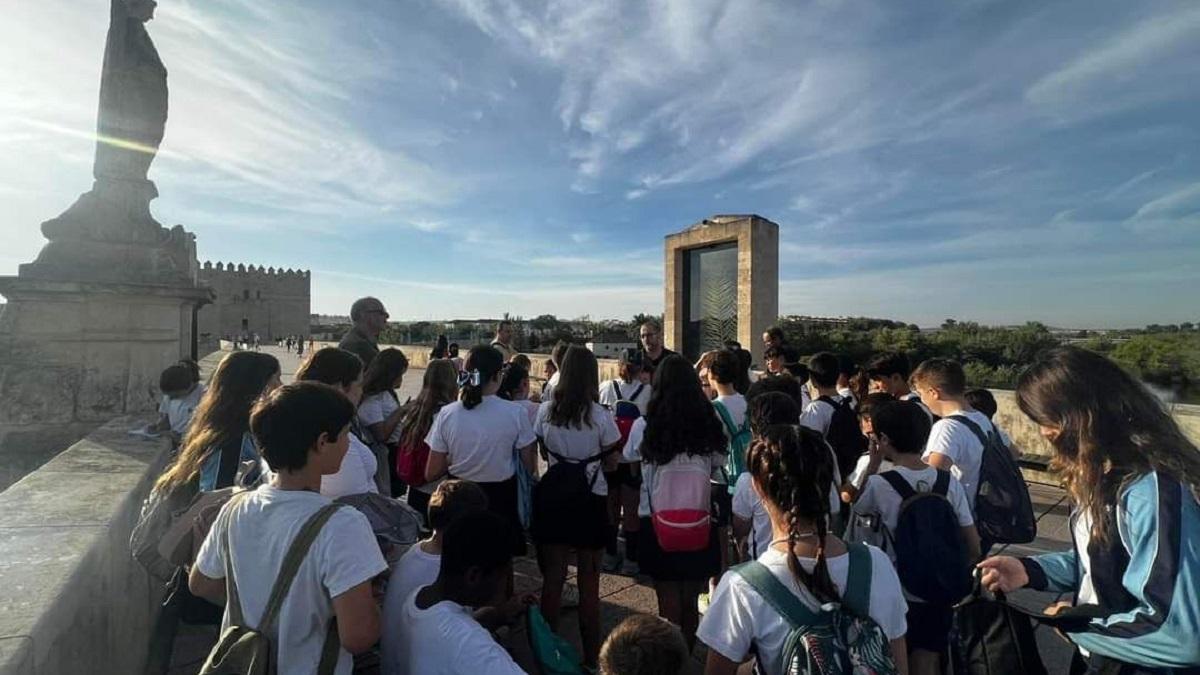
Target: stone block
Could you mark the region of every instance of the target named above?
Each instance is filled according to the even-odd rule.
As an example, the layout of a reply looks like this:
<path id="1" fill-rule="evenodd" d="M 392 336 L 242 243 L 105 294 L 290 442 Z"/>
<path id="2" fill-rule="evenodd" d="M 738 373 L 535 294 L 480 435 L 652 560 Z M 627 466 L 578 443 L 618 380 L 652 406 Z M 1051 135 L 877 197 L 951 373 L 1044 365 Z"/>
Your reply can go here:
<path id="1" fill-rule="evenodd" d="M 35 365 L 20 365 L 16 362 L 0 366 L 0 424 L 64 423 L 73 421 L 75 412 L 74 394 L 79 385 L 80 373 L 76 368 Z"/>
<path id="2" fill-rule="evenodd" d="M 76 414 L 78 421 L 103 421 L 122 414 L 125 410 L 125 398 L 128 385 L 129 371 L 128 354 L 131 349 L 136 349 L 140 346 L 109 342 L 94 342 L 83 345 L 83 364 L 77 397 Z"/>
<path id="3" fill-rule="evenodd" d="M 39 336 L 79 334 L 85 327 L 85 304 L 79 296 L 61 296 L 57 299 L 40 298 L 36 301 L 13 303 L 12 318 L 14 330 L 26 335 L 35 335 Z"/>

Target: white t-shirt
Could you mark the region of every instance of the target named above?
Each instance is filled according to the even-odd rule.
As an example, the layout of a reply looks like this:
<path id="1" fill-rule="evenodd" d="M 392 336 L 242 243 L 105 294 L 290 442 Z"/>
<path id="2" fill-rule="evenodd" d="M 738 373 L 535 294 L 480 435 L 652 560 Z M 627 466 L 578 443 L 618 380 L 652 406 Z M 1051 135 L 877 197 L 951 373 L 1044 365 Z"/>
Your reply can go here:
<path id="1" fill-rule="evenodd" d="M 364 398 L 358 407 L 358 417 L 364 429 L 368 430 L 374 424 L 382 423 L 400 407 L 393 393 L 388 391 L 384 391 Z M 386 441 L 390 444 L 398 443 L 401 437 L 402 429 L 398 423 Z"/>
<path id="2" fill-rule="evenodd" d="M 855 466 L 846 482 L 854 486 L 857 490 L 861 491 L 865 484 L 867 477 L 866 472 L 870 462 L 870 453 L 863 453 L 858 459 Z M 879 465 L 878 472 L 881 473 L 892 469 L 894 465 L 886 459 L 882 459 Z"/>
<path id="3" fill-rule="evenodd" d="M 513 401 L 522 406 L 528 416 L 531 427 L 535 423 L 540 405 L 538 402 L 523 399 L 524 400 Z"/>
<path id="4" fill-rule="evenodd" d="M 884 478 L 877 474 L 869 476 L 853 508 L 854 514 L 878 514 L 880 522 L 891 532 L 895 532 L 903 499 Z M 965 491 L 957 479 L 952 478 L 947 489 L 947 498 L 953 509 L 960 527 L 966 527 L 974 524 L 970 507 L 967 502 Z M 895 471 L 917 492 L 926 492 L 931 490 L 937 478 L 937 470 L 933 467 L 915 470 L 900 466 L 894 466 L 891 470 Z M 906 597 L 910 600 L 920 600 L 920 598 L 906 592 Z M 894 550 L 887 550 L 887 556 L 894 557 Z"/>
<path id="5" fill-rule="evenodd" d="M 961 482 L 973 511 L 977 492 L 980 467 L 984 448 L 977 436 L 963 423 L 944 418 L 933 424 L 922 458 L 928 461 L 931 454 L 936 453 L 944 455 L 954 462 L 951 473 Z M 955 414 L 964 415 L 974 422 L 985 434 L 993 427 L 984 413 L 972 410 Z"/>
<path id="6" fill-rule="evenodd" d="M 724 574 L 711 598 L 711 602 L 700 623 L 696 635 L 710 648 L 736 663 L 741 662 L 748 656 L 753 644 L 762 658 L 761 662 L 767 675 L 782 675 L 778 661 L 791 625 L 736 572 L 730 571 Z M 868 547 L 871 555 L 872 573 L 868 614 L 881 628 L 889 640 L 897 639 L 907 632 L 906 614 L 907 608 L 894 567 L 884 553 L 875 547 Z M 815 610 L 818 605 L 816 599 L 799 585 L 787 565 L 786 554 L 775 548 L 770 548 L 758 558 L 789 589 Z M 839 593 L 845 592 L 850 557 L 847 553 L 827 559 L 829 574 Z M 799 562 L 804 569 L 810 572 L 815 568 L 815 559 L 800 558 Z"/>
<path id="7" fill-rule="evenodd" d="M 568 458 L 583 459 L 596 455 L 602 450 L 617 443 L 620 439 L 620 434 L 610 411 L 597 403 L 591 403 L 591 425 L 580 428 L 572 426 L 564 427 L 551 424 L 549 420 L 552 403 L 548 401 L 541 404 L 534 426 L 534 434 L 541 439 L 548 450 Z M 607 496 L 607 481 L 598 476 L 603 460 L 597 460 L 588 464 L 585 469 L 588 480 L 592 481 L 592 493 L 596 495 Z M 550 454 L 547 466 L 553 466 L 558 460 Z"/>
<path id="8" fill-rule="evenodd" d="M 405 654 L 398 649 L 398 636 L 402 629 L 405 601 L 418 589 L 431 584 L 435 581 L 439 573 L 441 556 L 425 552 L 422 547 L 426 542 L 419 542 L 408 549 L 398 561 L 390 576 L 382 609 L 382 628 L 380 646 L 384 672 L 393 673 L 404 672 Z"/>
<path id="9" fill-rule="evenodd" d="M 312 673 L 318 667 L 328 626 L 334 615 L 332 599 L 385 571 L 387 567 L 366 517 L 351 507 L 340 507 L 322 528 L 301 565 L 280 610 L 274 631 L 269 637 L 277 655 L 279 673 Z M 226 573 L 223 540 L 229 531 L 231 566 L 236 581 L 245 620 L 249 626 L 259 626 L 267 601 L 288 548 L 307 519 L 331 500 L 313 492 L 282 490 L 265 484 L 247 497 L 229 503 L 221 510 L 195 561 L 200 573 L 212 579 L 225 579 Z M 351 654 L 341 649 L 336 674 L 349 675 L 353 666 Z M 223 618 L 222 631 L 230 625 L 228 609 Z"/>
<path id="10" fill-rule="evenodd" d="M 646 418 L 638 418 L 631 427 L 630 433 L 622 453 L 625 459 L 629 461 L 642 461 L 640 448 L 644 434 L 646 423 Z M 638 513 L 640 517 L 647 517 L 651 515 L 649 504 L 649 490 L 659 466 L 649 462 L 642 462 L 642 479 Z M 705 455 L 695 456 L 681 453 L 671 460 L 670 465 L 689 463 L 704 467 L 709 474 L 718 466 L 723 466 L 725 455 Z"/>
<path id="11" fill-rule="evenodd" d="M 446 599 L 426 609 L 419 609 L 416 604 L 417 589 L 404 601 L 398 630 L 393 637 L 400 657 L 397 669 L 384 660 L 383 675 L 482 675 L 505 674 L 520 675 L 524 673 L 511 657 L 474 618 L 468 608 Z"/>
<path id="12" fill-rule="evenodd" d="M 541 396 L 542 401 L 553 401 L 553 392 L 559 381 L 560 372 L 556 370 L 550 377 L 544 385 L 542 389 Z"/>
<path id="13" fill-rule="evenodd" d="M 477 482 L 501 482 L 514 477 L 513 451 L 533 444 L 536 440 L 525 406 L 492 395 L 484 396 L 479 405 L 468 411 L 459 400 L 444 406 L 436 416 L 426 437 L 431 452 L 446 454 L 450 473 L 457 478 Z"/>
<path id="14" fill-rule="evenodd" d="M 717 396 L 714 400 L 722 403 L 728 411 L 733 422 L 736 427 L 740 427 L 744 423 L 747 407 L 747 403 L 743 395 L 735 393 L 727 396 Z M 726 429 L 726 434 L 728 437 L 728 432 Z"/>
<path id="15" fill-rule="evenodd" d="M 190 393 L 178 399 L 173 399 L 163 395 L 157 411 L 167 416 L 171 431 L 182 436 L 187 430 L 195 409 L 198 405 L 206 390 L 203 384 L 197 383 Z"/>
<path id="16" fill-rule="evenodd" d="M 378 466 L 378 462 L 372 450 L 350 432 L 348 450 L 337 473 L 321 477 L 321 494 L 331 499 L 335 499 L 342 496 L 378 492 L 375 476 Z"/>
<path id="17" fill-rule="evenodd" d="M 651 397 L 652 389 L 650 385 L 642 383 L 638 380 L 628 383 L 618 379 L 612 379 L 601 383 L 599 390 L 599 401 L 601 405 L 610 407 L 619 400 L 629 400 L 637 406 L 641 415 L 645 415 L 648 403 Z M 638 395 L 631 399 L 636 391 Z M 642 391 L 637 391 L 640 386 Z M 617 388 L 614 392 L 614 384 Z"/>
<path id="18" fill-rule="evenodd" d="M 857 409 L 857 400 L 852 391 L 849 387 L 838 387 L 838 395 L 843 399 L 849 399 L 851 407 Z"/>
<path id="19" fill-rule="evenodd" d="M 750 542 L 749 550 L 752 556 L 756 558 L 762 554 L 768 547 L 772 539 L 772 525 L 767 512 L 761 498 L 753 488 L 751 473 L 745 472 L 737 480 L 732 500 L 732 511 L 735 516 L 751 521 Z"/>
<path id="20" fill-rule="evenodd" d="M 800 418 L 799 424 L 819 432 L 824 436 L 828 434 L 829 427 L 836 408 L 826 402 L 817 399 L 810 402 L 803 408 Z M 840 403 L 841 396 L 830 397 Z"/>
<path id="21" fill-rule="evenodd" d="M 933 420 L 933 414 L 925 404 L 921 400 L 919 394 L 911 391 L 908 393 L 900 396 L 897 400 L 906 401 L 910 401 L 916 403 L 926 414 L 932 422 Z"/>

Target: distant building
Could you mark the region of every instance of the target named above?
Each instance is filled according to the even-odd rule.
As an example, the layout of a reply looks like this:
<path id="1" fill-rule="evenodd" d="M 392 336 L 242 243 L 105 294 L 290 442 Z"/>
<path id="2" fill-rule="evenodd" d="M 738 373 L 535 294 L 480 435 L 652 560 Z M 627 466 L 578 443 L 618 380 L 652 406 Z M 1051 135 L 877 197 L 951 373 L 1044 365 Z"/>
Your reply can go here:
<path id="1" fill-rule="evenodd" d="M 292 335 L 308 336 L 310 332 L 310 275 L 308 271 L 228 264 L 206 262 L 200 268 L 199 281 L 214 290 L 216 297 L 214 303 L 201 308 L 198 316 L 199 338 L 203 343 L 241 335 L 257 334 L 265 343 Z"/>
<path id="2" fill-rule="evenodd" d="M 612 334 L 610 335 L 600 335 L 585 343 L 585 346 L 594 353 L 597 358 L 617 358 L 623 349 L 637 347 L 636 343 L 623 334 Z"/>

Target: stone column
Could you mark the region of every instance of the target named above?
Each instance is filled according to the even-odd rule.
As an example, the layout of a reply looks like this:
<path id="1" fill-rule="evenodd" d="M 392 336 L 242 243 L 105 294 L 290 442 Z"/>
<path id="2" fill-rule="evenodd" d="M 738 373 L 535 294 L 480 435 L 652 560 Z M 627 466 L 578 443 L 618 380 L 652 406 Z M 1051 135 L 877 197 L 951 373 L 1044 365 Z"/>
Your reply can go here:
<path id="1" fill-rule="evenodd" d="M 665 293 L 664 340 L 667 348 L 684 352 L 688 282 L 685 278 L 686 258 L 692 251 L 729 244 L 736 247 L 736 329 L 730 329 L 724 339 L 735 339 L 751 353 L 755 363 L 761 363 L 762 353 L 761 335 L 778 317 L 778 225 L 757 215 L 717 215 L 665 238 Z"/>

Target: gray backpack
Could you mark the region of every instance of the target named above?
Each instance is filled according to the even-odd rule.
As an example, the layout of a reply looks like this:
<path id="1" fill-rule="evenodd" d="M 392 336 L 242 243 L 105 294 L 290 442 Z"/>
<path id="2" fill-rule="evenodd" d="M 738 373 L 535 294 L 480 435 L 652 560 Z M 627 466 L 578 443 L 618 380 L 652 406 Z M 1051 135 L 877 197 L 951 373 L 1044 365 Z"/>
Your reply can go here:
<path id="1" fill-rule="evenodd" d="M 315 512 L 302 527 L 288 549 L 271 592 L 259 626 L 255 628 L 247 626 L 242 611 L 236 583 L 230 564 L 228 528 L 223 541 L 226 575 L 227 606 L 229 613 L 229 625 L 223 632 L 200 671 L 200 675 L 274 675 L 277 671 L 277 662 L 268 635 L 278 616 L 283 601 L 303 561 L 321 529 L 341 504 L 332 503 Z M 331 620 L 325 638 L 320 661 L 317 671 L 318 675 L 333 675 L 337 666 L 340 644 L 335 620 Z"/>

